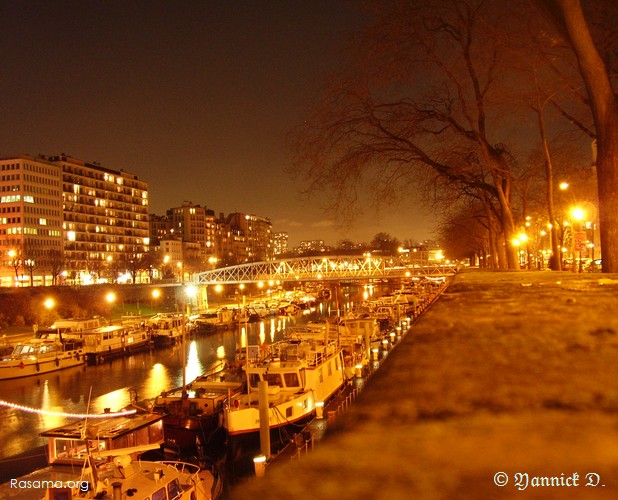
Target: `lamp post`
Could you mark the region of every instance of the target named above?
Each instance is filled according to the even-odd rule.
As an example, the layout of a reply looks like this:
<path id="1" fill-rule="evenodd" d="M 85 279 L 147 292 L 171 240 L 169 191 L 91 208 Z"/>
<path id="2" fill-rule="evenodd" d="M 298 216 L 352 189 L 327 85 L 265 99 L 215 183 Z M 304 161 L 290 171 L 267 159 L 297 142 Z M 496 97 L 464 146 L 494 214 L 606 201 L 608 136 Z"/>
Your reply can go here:
<path id="1" fill-rule="evenodd" d="M 184 277 L 184 264 L 182 260 L 178 264 L 181 274 L 181 303 L 182 309 L 181 324 L 181 328 L 182 366 L 182 388 L 183 398 L 186 390 L 186 348 L 185 344 L 186 340 L 186 316 L 187 318 L 186 309 L 186 301 Z"/>
<path id="2" fill-rule="evenodd" d="M 153 289 L 151 293 L 151 313 L 154 308 L 154 301 L 156 301 L 161 295 L 161 291 L 158 289 Z"/>
<path id="3" fill-rule="evenodd" d="M 11 264 L 14 269 L 15 275 L 15 285 L 13 286 L 18 286 L 19 280 L 19 276 L 18 274 L 20 265 L 21 265 L 20 259 L 16 258 L 18 254 L 16 250 L 12 249 L 8 251 L 8 255 L 10 259 Z"/>
<path id="4" fill-rule="evenodd" d="M 112 321 L 112 316 L 111 311 L 113 307 L 113 305 L 116 301 L 117 298 L 115 293 L 113 292 L 108 292 L 105 297 L 105 299 L 110 306 L 110 319 L 109 321 L 111 325 Z"/>
<path id="5" fill-rule="evenodd" d="M 569 213 L 571 221 L 570 228 L 571 226 L 571 244 L 573 267 L 573 272 L 578 272 L 578 271 L 575 265 L 576 253 L 577 250 L 579 253 L 579 263 L 578 265 L 580 274 L 582 271 L 582 248 L 586 243 L 580 239 L 581 231 L 575 231 L 575 222 L 579 223 L 581 230 L 581 222 L 585 217 L 585 213 L 583 209 L 579 207 L 573 207 Z M 575 243 L 577 238 L 577 244 Z"/>

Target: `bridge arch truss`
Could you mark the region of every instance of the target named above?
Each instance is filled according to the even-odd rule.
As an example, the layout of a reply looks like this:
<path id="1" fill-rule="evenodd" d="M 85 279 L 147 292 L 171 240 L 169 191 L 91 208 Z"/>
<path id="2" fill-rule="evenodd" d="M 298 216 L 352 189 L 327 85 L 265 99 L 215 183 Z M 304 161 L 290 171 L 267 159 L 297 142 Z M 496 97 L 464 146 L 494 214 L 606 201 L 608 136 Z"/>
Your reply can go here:
<path id="1" fill-rule="evenodd" d="M 318 257 L 305 257 L 249 263 L 217 269 L 196 274 L 193 281 L 200 285 L 233 284 L 277 281 L 281 282 L 380 279 L 415 277 L 437 277 L 454 275 L 456 270 L 454 265 L 435 260 L 430 260 L 425 258 L 371 256 L 322 256 Z"/>

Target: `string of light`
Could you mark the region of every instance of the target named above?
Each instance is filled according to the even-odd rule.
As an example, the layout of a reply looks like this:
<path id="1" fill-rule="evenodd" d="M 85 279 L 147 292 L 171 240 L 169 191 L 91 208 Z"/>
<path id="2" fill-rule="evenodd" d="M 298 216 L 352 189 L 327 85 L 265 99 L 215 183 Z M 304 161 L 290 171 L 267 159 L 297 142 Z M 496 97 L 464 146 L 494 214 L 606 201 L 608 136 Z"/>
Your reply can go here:
<path id="1" fill-rule="evenodd" d="M 100 414 L 89 414 L 71 413 L 51 411 L 15 404 L 4 400 L 0 400 L 0 406 L 2 406 L 30 413 L 40 414 L 43 415 L 70 418 L 86 418 L 90 419 L 115 417 L 116 416 L 127 416 L 135 414 L 138 411 L 134 409 L 117 412 L 111 412 Z"/>

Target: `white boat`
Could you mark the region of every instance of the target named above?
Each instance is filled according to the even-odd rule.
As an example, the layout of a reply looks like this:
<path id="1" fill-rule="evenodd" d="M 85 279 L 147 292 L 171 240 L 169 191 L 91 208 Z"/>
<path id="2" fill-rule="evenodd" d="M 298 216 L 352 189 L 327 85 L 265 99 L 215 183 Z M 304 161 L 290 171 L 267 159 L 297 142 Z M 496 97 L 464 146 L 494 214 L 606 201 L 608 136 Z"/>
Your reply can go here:
<path id="1" fill-rule="evenodd" d="M 150 337 L 148 333 L 145 329 L 134 329 L 133 327 L 125 325 L 110 325 L 82 331 L 63 334 L 65 338 L 83 341 L 84 351 L 88 362 L 93 363 L 101 363 L 107 359 L 126 355 L 139 350 L 148 348 L 150 343 Z"/>
<path id="2" fill-rule="evenodd" d="M 210 500 L 219 498 L 222 490 L 222 485 L 210 470 L 202 470 L 199 465 L 178 461 L 147 461 L 131 457 L 131 453 L 139 453 L 143 449 L 118 450 L 113 454 L 94 453 L 95 457 L 109 456 L 108 460 L 100 465 L 85 467 L 80 477 L 81 482 L 79 487 L 73 487 L 72 499 L 90 498 L 100 500 L 130 498 L 136 500 L 165 499 L 190 500 Z M 86 491 L 82 486 L 87 481 L 92 490 Z"/>
<path id="3" fill-rule="evenodd" d="M 0 486 L 0 498 L 7 499 L 73 498 L 154 500 L 161 499 L 211 500 L 219 497 L 223 486 L 218 475 L 197 465 L 176 461 L 162 461 L 145 459 L 145 453 L 159 451 L 163 442 L 162 416 L 144 413 L 118 416 L 110 413 L 109 415 L 98 415 L 42 433 L 48 440 L 48 456 L 49 466 L 16 479 L 13 486 L 9 483 Z M 22 488 L 15 485 L 29 485 Z"/>
<path id="4" fill-rule="evenodd" d="M 58 319 L 54 323 L 50 328 L 64 334 L 65 333 L 79 332 L 96 328 L 104 325 L 99 317 L 94 317 L 92 318 L 80 318 Z"/>
<path id="5" fill-rule="evenodd" d="M 286 337 L 299 339 L 315 337 L 320 338 L 327 338 L 338 343 L 343 352 L 344 365 L 347 378 L 353 378 L 357 372 L 358 367 L 366 365 L 369 359 L 371 343 L 381 339 L 380 329 L 376 319 L 371 317 L 353 318 L 345 318 L 338 317 L 320 321 L 310 321 L 303 326 L 291 327 L 286 330 Z"/>
<path id="6" fill-rule="evenodd" d="M 80 365 L 85 362 L 85 350 L 81 341 L 63 338 L 56 330 L 39 330 L 38 337 L 24 342 L 20 342 L 15 345 L 13 351 L 0 359 L 0 380 L 5 380 L 43 374 Z"/>
<path id="7" fill-rule="evenodd" d="M 260 321 L 261 317 L 252 307 L 245 307 L 238 309 L 234 309 L 234 322 L 241 323 L 251 323 Z"/>
<path id="8" fill-rule="evenodd" d="M 203 329 L 208 331 L 223 328 L 229 328 L 234 322 L 234 313 L 233 309 L 221 308 L 220 309 L 208 311 L 200 314 L 193 319 L 193 322 L 198 330 Z"/>
<path id="9" fill-rule="evenodd" d="M 246 351 L 255 353 L 255 356 L 247 356 L 244 367 L 247 389 L 241 393 L 230 396 L 223 413 L 223 425 L 230 436 L 258 432 L 260 428 L 258 381 L 268 381 L 268 401 L 269 425 L 271 429 L 303 421 L 311 417 L 315 413 L 316 404 L 328 401 L 343 385 L 345 381 L 343 353 L 337 342 L 317 337 L 309 339 L 290 339 Z"/>
<path id="10" fill-rule="evenodd" d="M 183 315 L 175 313 L 160 313 L 150 318 L 147 322 L 147 327 L 150 332 L 151 338 L 156 346 L 163 345 L 171 345 L 181 341 L 183 334 Z"/>

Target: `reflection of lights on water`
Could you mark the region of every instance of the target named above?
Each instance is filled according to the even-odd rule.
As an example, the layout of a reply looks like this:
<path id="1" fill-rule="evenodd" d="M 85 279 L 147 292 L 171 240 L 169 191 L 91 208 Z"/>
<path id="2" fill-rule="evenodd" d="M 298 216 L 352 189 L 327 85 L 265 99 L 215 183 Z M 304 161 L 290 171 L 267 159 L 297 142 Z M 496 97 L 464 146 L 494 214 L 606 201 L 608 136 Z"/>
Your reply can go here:
<path id="1" fill-rule="evenodd" d="M 187 356 L 187 360 L 185 373 L 187 381 L 191 381 L 195 379 L 203 373 L 203 366 L 199 358 L 197 348 L 197 344 L 195 340 L 192 340 L 189 346 L 189 351 Z"/>
<path id="2" fill-rule="evenodd" d="M 265 331 L 265 326 L 264 322 L 260 322 L 259 331 L 259 336 L 260 344 L 263 344 L 265 341 L 266 336 Z"/>
<path id="3" fill-rule="evenodd" d="M 107 418 L 111 415 L 122 416 L 130 415 L 136 413 L 136 410 L 130 410 L 121 412 L 117 412 L 100 414 L 87 414 L 69 413 L 57 411 L 43 410 L 43 409 L 14 404 L 6 401 L 0 400 L 0 406 L 11 408 L 26 412 L 39 414 L 45 417 L 51 417 L 56 419 L 69 418 Z"/>
<path id="4" fill-rule="evenodd" d="M 243 326 L 240 331 L 240 345 L 243 349 L 244 348 L 247 346 L 247 334 L 246 327 Z"/>
<path id="5" fill-rule="evenodd" d="M 271 343 L 274 342 L 275 337 L 277 329 L 277 323 L 275 319 L 276 318 L 271 318 L 270 321 L 270 331 Z"/>
<path id="6" fill-rule="evenodd" d="M 172 387 L 172 383 L 169 371 L 162 363 L 156 363 L 151 368 L 143 385 L 144 397 L 148 398 L 157 396 L 162 392 Z"/>
<path id="7" fill-rule="evenodd" d="M 40 413 L 42 417 L 43 426 L 47 428 L 52 428 L 57 427 L 63 424 L 63 417 L 52 413 Z M 50 395 L 48 380 L 45 380 L 42 391 L 42 408 L 48 408 L 52 411 L 56 410 L 52 405 Z"/>
<path id="8" fill-rule="evenodd" d="M 124 387 L 98 397 L 94 400 L 93 405 L 97 412 L 102 413 L 107 408 L 121 409 L 130 403 L 130 397 L 128 387 Z"/>
<path id="9" fill-rule="evenodd" d="M 225 347 L 222 345 L 218 347 L 217 346 L 216 353 L 217 359 L 225 359 L 226 357 Z"/>

